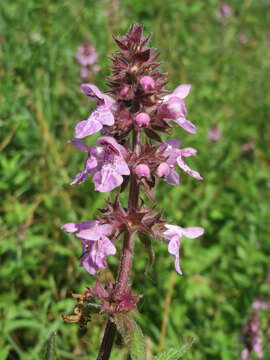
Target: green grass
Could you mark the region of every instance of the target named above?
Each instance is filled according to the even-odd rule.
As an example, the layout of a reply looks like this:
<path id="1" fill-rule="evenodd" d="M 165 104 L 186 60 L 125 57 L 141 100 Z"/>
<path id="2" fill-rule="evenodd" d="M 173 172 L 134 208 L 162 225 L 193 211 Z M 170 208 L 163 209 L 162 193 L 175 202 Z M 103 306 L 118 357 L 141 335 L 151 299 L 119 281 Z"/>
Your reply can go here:
<path id="1" fill-rule="evenodd" d="M 175 188 L 161 182 L 158 186 L 158 203 L 172 223 L 184 226 L 203 226 L 206 231 L 202 238 L 195 240 L 183 239 L 181 251 L 183 277 L 177 276 L 165 244 L 155 243 L 156 261 L 149 274 L 145 274 L 147 259 L 143 249 L 138 243 L 133 280 L 135 293 L 145 294 L 139 305 L 140 314 L 137 318 L 153 353 L 182 345 L 194 338 L 196 342 L 185 356 L 193 360 L 230 360 L 239 358 L 241 349 L 239 338 L 254 298 L 270 298 L 269 265 L 270 242 L 269 238 L 270 102 L 269 70 L 270 66 L 270 12 L 267 0 L 228 0 L 235 13 L 223 27 L 216 18 L 219 0 L 152 0 L 121 0 L 121 9 L 109 15 L 110 1 L 82 1 L 17 0 L 0 2 L 0 234 L 1 273 L 0 314 L 1 321 L 0 360 L 41 360 L 44 346 L 53 331 L 58 331 L 56 340 L 59 359 L 94 359 L 100 340 L 102 323 L 90 323 L 87 334 L 81 336 L 76 325 L 64 324 L 60 315 L 72 311 L 73 302 L 69 297 L 70 291 L 81 291 L 95 281 L 79 266 L 80 243 L 62 232 L 59 227 L 66 222 L 93 219 L 107 196 L 94 192 L 91 180 L 75 188 L 68 185 L 75 173 L 82 167 L 83 157 L 66 143 L 73 135 L 74 125 L 89 113 L 89 102 L 79 90 L 79 67 L 74 58 L 77 46 L 86 38 L 96 45 L 102 68 L 94 82 L 105 91 L 104 79 L 108 72 L 108 55 L 116 49 L 111 34 L 123 34 L 132 22 L 143 22 L 147 32 L 153 32 L 152 44 L 160 50 L 160 59 L 166 61 L 162 69 L 169 73 L 169 90 L 181 83 L 191 83 L 193 87 L 187 101 L 189 117 L 198 127 L 197 135 L 188 135 L 179 128 L 175 129 L 174 136 L 182 140 L 184 145 L 196 147 L 199 152 L 197 158 L 189 162 L 206 177 L 203 183 L 182 175 L 182 185 Z M 206 132 L 214 122 L 222 129 L 221 142 L 209 143 Z M 128 358 L 119 338 L 111 360 Z M 254 151 L 243 152 L 240 147 L 249 140 L 255 144 Z M 242 31 L 248 36 L 247 45 L 240 44 L 239 35 Z M 270 359 L 269 343 L 265 348 L 265 359 Z M 109 260 L 114 271 L 117 265 L 116 258 Z"/>

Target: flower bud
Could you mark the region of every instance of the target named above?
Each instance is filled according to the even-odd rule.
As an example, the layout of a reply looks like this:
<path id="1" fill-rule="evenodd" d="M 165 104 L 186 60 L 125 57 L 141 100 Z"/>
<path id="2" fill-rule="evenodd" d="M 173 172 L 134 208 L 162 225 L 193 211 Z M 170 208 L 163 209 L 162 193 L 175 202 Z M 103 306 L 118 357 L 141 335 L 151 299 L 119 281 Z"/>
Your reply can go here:
<path id="1" fill-rule="evenodd" d="M 150 91 L 154 89 L 155 87 L 155 81 L 152 77 L 148 76 L 143 76 L 140 80 L 139 82 L 141 86 L 144 91 Z"/>
<path id="2" fill-rule="evenodd" d="M 150 175 L 150 171 L 149 167 L 145 164 L 140 164 L 136 166 L 135 171 L 136 175 L 139 177 L 149 177 Z"/>
<path id="3" fill-rule="evenodd" d="M 120 91 L 120 95 L 121 99 L 125 100 L 129 100 L 132 99 L 132 98 L 134 94 L 132 87 L 126 84 Z"/>
<path id="4" fill-rule="evenodd" d="M 156 171 L 157 176 L 159 177 L 163 177 L 168 176 L 171 170 L 169 165 L 165 162 L 162 163 L 161 162 Z"/>
<path id="5" fill-rule="evenodd" d="M 140 114 L 136 115 L 135 120 L 138 126 L 140 127 L 144 127 L 148 126 L 148 123 L 149 125 L 151 118 L 150 120 L 150 116 L 146 113 L 138 113 Z"/>

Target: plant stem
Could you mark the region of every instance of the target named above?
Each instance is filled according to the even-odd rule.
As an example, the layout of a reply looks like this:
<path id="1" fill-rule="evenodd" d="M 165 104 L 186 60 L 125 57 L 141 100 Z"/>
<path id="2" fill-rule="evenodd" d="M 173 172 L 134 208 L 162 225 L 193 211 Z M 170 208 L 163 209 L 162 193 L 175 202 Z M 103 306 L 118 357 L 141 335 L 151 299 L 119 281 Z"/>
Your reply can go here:
<path id="1" fill-rule="evenodd" d="M 116 325 L 109 319 L 108 319 L 105 330 L 103 338 L 97 360 L 105 360 L 109 359 L 111 352 L 114 340 L 116 333 Z"/>
<path id="2" fill-rule="evenodd" d="M 134 248 L 135 233 L 130 234 L 127 230 L 124 239 L 121 259 L 117 281 L 115 285 L 114 292 L 115 295 L 119 294 L 127 288 L 132 267 Z M 103 337 L 99 352 L 97 360 L 108 360 L 110 356 L 114 340 L 116 333 L 116 326 L 109 318 L 108 320 Z M 129 194 L 128 205 L 128 212 L 129 214 L 136 210 L 138 205 L 139 195 L 139 184 L 137 183 L 136 174 L 131 174 Z M 134 130 L 133 135 L 133 140 L 132 147 L 134 152 L 138 153 L 140 149 L 140 134 Z"/>

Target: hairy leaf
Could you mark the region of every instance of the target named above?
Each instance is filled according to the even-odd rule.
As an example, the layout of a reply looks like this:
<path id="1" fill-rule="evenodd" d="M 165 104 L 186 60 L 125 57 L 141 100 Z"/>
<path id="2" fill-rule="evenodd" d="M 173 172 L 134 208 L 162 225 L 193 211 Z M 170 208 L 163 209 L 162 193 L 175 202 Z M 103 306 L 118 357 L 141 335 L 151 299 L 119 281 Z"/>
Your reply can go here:
<path id="1" fill-rule="evenodd" d="M 132 360 L 145 360 L 145 343 L 143 334 L 140 328 L 133 318 L 129 315 L 125 314 L 118 314 L 113 316 L 113 320 L 117 327 L 117 329 L 120 333 L 126 346 L 127 346 L 129 352 Z"/>
<path id="2" fill-rule="evenodd" d="M 172 348 L 165 352 L 159 354 L 155 356 L 153 360 L 177 360 L 181 359 L 184 354 L 190 349 L 194 342 L 194 340 L 193 338 L 190 342 L 179 348 Z"/>

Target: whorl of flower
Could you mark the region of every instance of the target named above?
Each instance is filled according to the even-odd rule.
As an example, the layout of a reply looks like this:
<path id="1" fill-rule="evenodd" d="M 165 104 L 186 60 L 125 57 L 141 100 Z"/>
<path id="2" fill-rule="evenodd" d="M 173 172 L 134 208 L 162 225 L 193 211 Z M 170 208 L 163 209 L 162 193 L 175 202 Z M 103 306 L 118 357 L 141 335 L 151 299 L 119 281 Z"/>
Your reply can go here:
<path id="1" fill-rule="evenodd" d="M 95 47 L 88 41 L 86 41 L 80 45 L 77 50 L 77 52 L 76 59 L 81 66 L 80 75 L 82 79 L 86 80 L 90 77 L 91 73 L 97 73 L 100 69 L 100 68 L 96 63 L 98 59 L 98 56 Z"/>
<path id="2" fill-rule="evenodd" d="M 255 300 L 252 305 L 252 312 L 243 332 L 242 341 L 245 346 L 241 353 L 241 359 L 248 360 L 251 355 L 253 351 L 258 358 L 263 358 L 263 343 L 262 330 L 260 324 L 259 314 L 259 310 L 268 308 L 268 304 L 266 302 L 259 300 Z"/>
<path id="3" fill-rule="evenodd" d="M 129 287 L 122 292 L 118 294 L 114 294 L 113 287 L 109 284 L 105 289 L 97 280 L 95 287 L 89 289 L 89 292 L 93 298 L 97 301 L 101 303 L 100 306 L 100 312 L 106 312 L 110 314 L 115 314 L 124 313 L 128 311 L 132 311 L 137 312 L 137 303 L 141 297 L 141 295 L 133 296 L 131 290 Z"/>
<path id="4" fill-rule="evenodd" d="M 123 180 L 123 176 L 131 174 L 129 168 L 125 160 L 126 152 L 125 148 L 116 142 L 114 138 L 105 136 L 98 139 L 100 146 L 94 147 L 87 146 L 86 144 L 81 141 L 70 141 L 70 143 L 79 149 L 79 150 L 88 154 L 85 164 L 84 170 L 77 174 L 71 184 L 80 184 L 86 181 L 89 174 L 94 174 L 93 179 L 96 191 L 107 192 L 112 190 L 122 184 Z"/>

